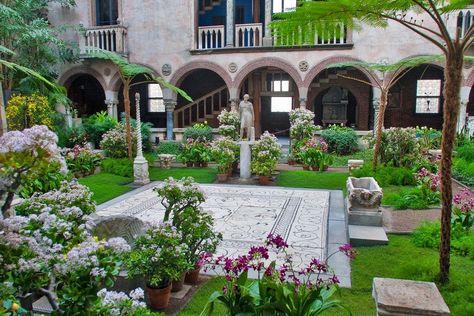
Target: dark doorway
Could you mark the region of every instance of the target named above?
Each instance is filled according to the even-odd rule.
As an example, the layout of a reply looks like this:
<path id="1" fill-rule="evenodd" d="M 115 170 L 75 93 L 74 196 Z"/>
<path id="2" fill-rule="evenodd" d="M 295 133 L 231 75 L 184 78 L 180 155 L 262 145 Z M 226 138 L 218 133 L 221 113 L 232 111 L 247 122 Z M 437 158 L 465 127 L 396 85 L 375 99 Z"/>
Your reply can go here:
<path id="1" fill-rule="evenodd" d="M 292 108 L 292 97 L 283 97 L 261 96 L 261 128 L 262 132 L 267 131 L 274 134 L 278 136 L 288 136 L 289 134 L 290 123 L 289 122 L 289 112 Z"/>
<path id="2" fill-rule="evenodd" d="M 93 76 L 85 74 L 79 76 L 73 80 L 68 90 L 68 96 L 71 100 L 75 109 L 77 110 L 78 117 L 88 116 L 98 112 L 107 110 L 105 103 L 105 94 L 101 85 Z"/>

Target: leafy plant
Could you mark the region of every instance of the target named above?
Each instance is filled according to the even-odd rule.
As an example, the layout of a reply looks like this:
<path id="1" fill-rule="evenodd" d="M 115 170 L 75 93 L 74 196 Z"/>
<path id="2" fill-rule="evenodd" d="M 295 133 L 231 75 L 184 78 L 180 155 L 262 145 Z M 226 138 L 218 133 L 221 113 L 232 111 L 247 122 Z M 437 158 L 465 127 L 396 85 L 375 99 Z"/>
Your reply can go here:
<path id="1" fill-rule="evenodd" d="M 75 145 L 73 149 L 64 151 L 66 161 L 68 168 L 76 177 L 93 174 L 96 168 L 96 167 L 100 166 L 101 161 L 103 157 L 101 153 L 92 151 L 90 147 L 80 147 L 79 145 Z"/>
<path id="2" fill-rule="evenodd" d="M 219 125 L 219 134 L 225 137 L 229 137 L 233 139 L 233 140 L 237 140 L 239 137 L 240 123 L 240 119 L 239 114 L 235 111 L 228 111 L 225 109 L 218 115 Z"/>
<path id="3" fill-rule="evenodd" d="M 418 142 L 422 151 L 426 152 L 431 149 L 439 149 L 441 145 L 441 132 L 437 130 L 432 128 L 422 127 L 417 127 L 416 130 L 416 137 L 418 138 Z"/>
<path id="4" fill-rule="evenodd" d="M 16 95 L 9 100 L 6 110 L 6 114 L 8 125 L 11 130 L 22 130 L 26 128 L 29 128 L 35 125 L 44 125 L 51 129 L 53 128 L 53 122 L 51 118 L 55 112 L 50 105 L 46 97 L 45 97 L 36 93 L 30 96 Z"/>
<path id="5" fill-rule="evenodd" d="M 211 145 L 211 150 L 212 156 L 214 160 L 218 165 L 219 173 L 224 174 L 231 170 L 233 162 L 237 159 L 237 154 L 239 151 L 239 147 L 237 143 L 233 139 L 229 137 L 221 137 L 215 141 Z"/>
<path id="6" fill-rule="evenodd" d="M 356 151 L 358 147 L 358 138 L 356 132 L 351 128 L 345 127 L 337 125 L 333 125 L 328 128 L 322 131 L 321 136 L 325 141 L 328 145 L 329 152 L 333 152 L 339 155 L 346 155 L 352 153 Z"/>
<path id="7" fill-rule="evenodd" d="M 382 134 L 382 143 L 380 155 L 381 162 L 383 163 L 392 165 L 396 167 L 411 167 L 415 161 L 419 160 L 421 155 L 420 148 L 416 136 L 416 128 L 391 128 L 386 130 Z"/>
<path id="8" fill-rule="evenodd" d="M 206 122 L 202 123 L 199 123 L 194 125 L 194 126 L 186 128 L 183 134 L 183 139 L 187 139 L 185 140 L 191 139 L 195 141 L 206 142 L 211 142 L 213 139 L 213 134 L 212 129 Z"/>
<path id="9" fill-rule="evenodd" d="M 453 196 L 453 214 L 452 221 L 453 225 L 459 225 L 465 231 L 469 231 L 474 225 L 474 196 L 469 189 L 465 189 Z"/>
<path id="10" fill-rule="evenodd" d="M 170 154 L 178 156 L 182 151 L 182 144 L 181 142 L 173 141 L 161 141 L 156 149 L 156 154 Z"/>
<path id="11" fill-rule="evenodd" d="M 416 182 L 413 176 L 413 173 L 411 169 L 400 167 L 382 166 L 384 165 L 379 166 L 375 174 L 374 173 L 369 163 L 365 163 L 361 168 L 356 169 L 351 172 L 354 177 L 374 177 L 380 186 L 384 187 L 390 185 L 400 185 L 404 186 L 415 185 Z"/>
<path id="12" fill-rule="evenodd" d="M 75 145 L 84 146 L 88 143 L 88 139 L 86 133 L 82 127 L 72 127 L 64 130 L 59 133 L 58 134 L 58 139 L 59 137 L 58 144 L 62 147 L 73 148 Z"/>
<path id="13" fill-rule="evenodd" d="M 35 172 L 24 177 L 23 183 L 19 192 L 19 196 L 23 198 L 28 198 L 37 193 L 45 193 L 50 191 L 55 190 L 60 188 L 63 181 L 69 180 L 70 176 L 68 174 L 61 172 L 61 164 L 53 162 L 41 169 L 35 171 Z"/>
<path id="14" fill-rule="evenodd" d="M 133 177 L 133 162 L 131 161 L 127 158 L 105 158 L 105 159 L 101 161 L 101 168 L 102 172 L 107 173 L 109 173 L 117 175 L 124 177 L 129 178 Z"/>
<path id="15" fill-rule="evenodd" d="M 108 115 L 108 113 L 104 111 L 93 114 L 84 120 L 82 125 L 88 137 L 89 141 L 93 143 L 97 147 L 98 147 L 102 138 L 105 133 L 112 129 L 116 127 L 118 123 L 116 119 Z"/>
<path id="16" fill-rule="evenodd" d="M 150 136 L 151 138 L 151 128 L 154 126 L 150 123 L 141 121 L 140 124 L 142 138 L 142 142 L 143 150 L 146 151 L 150 151 L 151 147 Z M 130 122 L 132 130 L 134 134 L 136 133 L 137 123 L 135 119 L 131 118 L 130 117 Z M 121 124 L 125 126 L 126 119 L 125 118 L 123 114 L 122 113 L 122 117 Z M 136 135 L 132 135 L 132 139 L 136 139 Z"/>

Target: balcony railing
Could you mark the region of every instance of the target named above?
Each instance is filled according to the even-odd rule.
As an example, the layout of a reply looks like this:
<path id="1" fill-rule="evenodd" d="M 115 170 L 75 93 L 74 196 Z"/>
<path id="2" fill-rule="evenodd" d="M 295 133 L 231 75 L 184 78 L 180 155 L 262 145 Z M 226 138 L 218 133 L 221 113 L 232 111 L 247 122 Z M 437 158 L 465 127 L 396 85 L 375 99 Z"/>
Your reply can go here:
<path id="1" fill-rule="evenodd" d="M 279 32 L 277 28 L 273 36 L 273 46 L 301 46 L 316 45 L 321 46 L 350 44 L 351 42 L 348 30 L 343 23 L 340 23 L 335 30 L 327 31 L 326 37 L 314 32 L 310 29 L 305 30 L 301 29 L 295 32 Z M 262 23 L 251 23 L 247 24 L 235 24 L 234 47 L 238 48 L 263 47 L 263 27 Z M 197 50 L 218 49 L 225 47 L 225 29 L 224 25 L 218 25 L 214 26 L 203 26 L 198 28 L 198 39 Z M 315 37 L 311 40 L 306 37 L 310 34 Z"/>
<path id="2" fill-rule="evenodd" d="M 198 49 L 212 49 L 221 48 L 225 46 L 224 37 L 224 25 L 217 25 L 215 26 L 203 26 L 198 28 Z"/>
<path id="3" fill-rule="evenodd" d="M 249 24 L 240 24 L 236 25 L 235 32 L 235 47 L 257 47 L 262 46 L 262 23 L 251 23 Z"/>
<path id="4" fill-rule="evenodd" d="M 83 40 L 81 49 L 81 53 L 86 54 L 92 52 L 96 48 L 118 53 L 119 54 L 126 54 L 126 46 L 125 48 L 127 30 L 124 26 L 118 25 L 113 26 L 99 26 L 88 28 L 85 32 Z"/>

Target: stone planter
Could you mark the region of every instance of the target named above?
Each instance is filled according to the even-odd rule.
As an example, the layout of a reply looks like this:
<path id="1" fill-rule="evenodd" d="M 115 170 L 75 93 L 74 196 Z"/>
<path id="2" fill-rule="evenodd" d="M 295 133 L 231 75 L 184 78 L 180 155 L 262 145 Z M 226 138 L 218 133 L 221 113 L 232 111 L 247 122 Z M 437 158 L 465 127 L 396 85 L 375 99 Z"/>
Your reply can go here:
<path id="1" fill-rule="evenodd" d="M 223 182 L 227 182 L 228 176 L 228 174 L 217 174 L 218 180 L 218 182 L 223 183 Z"/>
<path id="2" fill-rule="evenodd" d="M 158 160 L 162 169 L 170 169 L 172 161 L 174 161 L 176 157 L 175 155 L 167 154 L 162 154 L 158 155 Z"/>
<path id="3" fill-rule="evenodd" d="M 374 178 L 370 177 L 361 178 L 349 177 L 347 181 L 347 203 L 349 218 L 349 224 L 367 226 L 382 226 L 382 214 L 380 206 L 383 195 L 382 190 Z"/>
<path id="4" fill-rule="evenodd" d="M 159 287 L 157 288 L 151 287 L 147 285 L 146 287 L 146 291 L 150 305 L 154 310 L 160 310 L 164 309 L 168 306 L 170 298 L 171 290 L 172 286 L 171 287 L 171 281 L 170 283 L 164 287 Z"/>
<path id="5" fill-rule="evenodd" d="M 198 280 L 199 280 L 199 276 L 201 268 L 196 268 L 198 269 L 189 270 L 186 274 L 185 279 L 185 283 L 193 285 L 197 284 Z"/>

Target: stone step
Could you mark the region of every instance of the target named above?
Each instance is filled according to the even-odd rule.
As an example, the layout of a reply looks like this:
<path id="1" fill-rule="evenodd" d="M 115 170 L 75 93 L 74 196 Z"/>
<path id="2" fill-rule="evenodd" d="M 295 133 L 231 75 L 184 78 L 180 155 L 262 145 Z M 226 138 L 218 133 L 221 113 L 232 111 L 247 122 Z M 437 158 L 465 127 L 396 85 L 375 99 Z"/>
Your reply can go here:
<path id="1" fill-rule="evenodd" d="M 354 246 L 367 246 L 384 245 L 388 245 L 388 238 L 383 227 L 367 226 L 352 225 L 348 225 L 350 242 Z"/>

